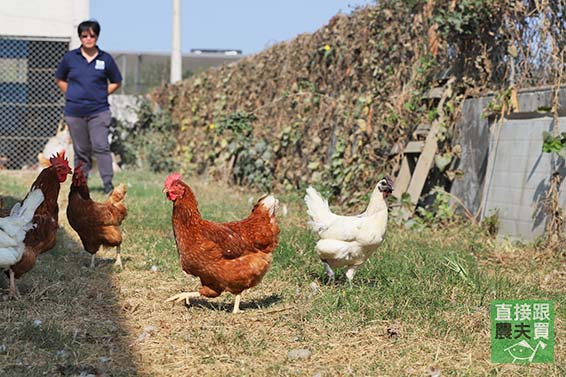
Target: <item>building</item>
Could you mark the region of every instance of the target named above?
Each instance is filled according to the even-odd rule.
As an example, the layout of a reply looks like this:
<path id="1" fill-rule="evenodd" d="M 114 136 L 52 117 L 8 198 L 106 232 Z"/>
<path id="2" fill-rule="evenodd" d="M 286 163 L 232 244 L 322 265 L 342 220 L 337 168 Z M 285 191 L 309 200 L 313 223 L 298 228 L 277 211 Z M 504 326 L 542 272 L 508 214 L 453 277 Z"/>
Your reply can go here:
<path id="1" fill-rule="evenodd" d="M 120 69 L 124 80 L 121 87 L 118 91 L 119 94 L 133 94 L 135 95 L 147 93 L 150 89 L 170 82 L 170 54 L 166 53 L 155 53 L 110 51 Z M 226 50 L 232 53 L 227 53 L 222 50 L 197 50 L 200 52 L 191 52 L 182 56 L 182 77 L 186 78 L 203 71 L 209 68 L 237 61 L 245 56 L 237 53 L 238 50 Z"/>
<path id="2" fill-rule="evenodd" d="M 90 0 L 0 0 L 0 102 L 0 168 L 19 169 L 37 164 L 37 154 L 42 150 L 48 139 L 54 135 L 62 118 L 64 96 L 55 84 L 54 75 L 57 65 L 65 52 L 80 45 L 76 29 L 79 23 L 90 18 Z M 169 82 L 170 54 L 119 52 L 111 51 L 124 77 L 123 85 L 118 94 L 142 94 L 157 86 Z M 212 67 L 237 60 L 242 57 L 238 50 L 225 51 L 204 49 L 183 56 L 183 78 Z"/>

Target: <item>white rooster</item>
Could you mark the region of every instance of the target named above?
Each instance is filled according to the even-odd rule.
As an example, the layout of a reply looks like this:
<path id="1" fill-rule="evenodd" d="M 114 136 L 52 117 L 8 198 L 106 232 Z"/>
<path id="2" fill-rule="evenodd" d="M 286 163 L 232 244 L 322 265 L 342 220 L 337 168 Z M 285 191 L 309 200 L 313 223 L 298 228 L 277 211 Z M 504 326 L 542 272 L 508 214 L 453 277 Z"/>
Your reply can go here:
<path id="1" fill-rule="evenodd" d="M 362 213 L 356 216 L 342 216 L 332 213 L 326 200 L 312 187 L 308 187 L 305 200 L 310 218 L 309 225 L 313 231 L 317 232 L 320 238 L 316 245 L 315 250 L 324 264 L 328 278 L 328 283 L 334 281 L 335 274 L 332 268 L 341 267 L 347 267 L 346 276 L 351 285 L 356 269 L 365 262 L 383 240 L 386 231 L 388 218 L 388 211 L 385 198 L 393 192 L 392 180 L 386 177 L 378 182 L 371 196 L 367 209 Z"/>
<path id="2" fill-rule="evenodd" d="M 23 204 L 17 203 L 12 208 L 9 216 L 0 218 L 0 270 L 9 269 L 10 283 L 9 297 L 13 298 L 17 295 L 17 291 L 13 272 L 10 267 L 19 262 L 23 255 L 25 247 L 24 242 L 27 231 L 35 226 L 32 221 L 35 212 L 44 199 L 44 195 L 40 189 L 35 189 L 29 193 Z"/>

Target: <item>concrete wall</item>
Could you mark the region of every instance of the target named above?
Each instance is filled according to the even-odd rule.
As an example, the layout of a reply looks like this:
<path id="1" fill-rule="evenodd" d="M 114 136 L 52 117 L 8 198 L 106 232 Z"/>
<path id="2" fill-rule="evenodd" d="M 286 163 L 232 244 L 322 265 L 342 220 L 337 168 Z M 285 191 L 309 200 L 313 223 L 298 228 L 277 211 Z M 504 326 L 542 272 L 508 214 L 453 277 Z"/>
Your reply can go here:
<path id="1" fill-rule="evenodd" d="M 478 213 L 480 208 L 483 185 L 487 164 L 488 158 L 490 134 L 490 123 L 489 119 L 482 115 L 485 109 L 492 99 L 492 97 L 486 97 L 482 98 L 474 98 L 466 100 L 463 107 L 462 116 L 456 126 L 460 138 L 458 142 L 462 148 L 462 153 L 460 162 L 458 166 L 464 173 L 464 177 L 454 181 L 451 189 L 451 193 L 461 199 L 467 208 L 474 214 Z"/>
<path id="2" fill-rule="evenodd" d="M 23 1 L 11 0 L 0 0 L 0 35 L 7 36 L 31 37 L 57 39 L 69 40 L 73 34 L 76 34 L 73 29 L 74 19 L 74 0 L 27 0 Z"/>
<path id="3" fill-rule="evenodd" d="M 551 132 L 554 125 L 553 117 L 543 116 L 538 118 L 518 119 L 508 119 L 501 126 L 498 141 L 492 140 L 491 144 L 493 156 L 493 162 L 485 177 L 486 191 L 483 216 L 489 216 L 497 211 L 500 224 L 500 234 L 516 239 L 529 240 L 544 233 L 545 221 L 545 216 L 540 205 L 546 194 L 552 172 L 559 170 L 564 177 L 566 171 L 562 159 L 556 158 L 551 154 L 542 152 L 543 139 L 542 135 L 543 131 Z M 566 118 L 561 118 L 558 124 L 560 132 L 566 131 Z M 566 198 L 563 194 L 564 184 L 561 185 L 561 207 L 566 208 Z"/>
<path id="4" fill-rule="evenodd" d="M 465 100 L 462 118 L 457 126 L 460 137 L 459 142 L 462 147 L 462 156 L 458 167 L 464 171 L 464 177 L 454 182 L 451 192 L 462 200 L 468 209 L 475 213 L 481 210 L 481 218 L 497 212 L 500 222 L 500 235 L 508 236 L 515 239 L 530 240 L 543 233 L 546 219 L 538 205 L 546 193 L 552 173 L 558 171 L 566 177 L 566 170 L 564 160 L 553 155 L 542 152 L 542 131 L 552 132 L 554 125 L 553 115 L 549 111 L 553 106 L 554 91 L 550 88 L 538 88 L 520 91 L 519 96 L 519 111 L 506 117 L 502 123 L 495 123 L 495 118 L 486 118 L 483 114 L 492 97 Z M 559 120 L 557 126 L 559 132 L 566 132 L 566 89 L 562 88 L 558 93 L 559 99 Z M 566 210 L 565 182 L 560 187 L 560 202 Z"/>

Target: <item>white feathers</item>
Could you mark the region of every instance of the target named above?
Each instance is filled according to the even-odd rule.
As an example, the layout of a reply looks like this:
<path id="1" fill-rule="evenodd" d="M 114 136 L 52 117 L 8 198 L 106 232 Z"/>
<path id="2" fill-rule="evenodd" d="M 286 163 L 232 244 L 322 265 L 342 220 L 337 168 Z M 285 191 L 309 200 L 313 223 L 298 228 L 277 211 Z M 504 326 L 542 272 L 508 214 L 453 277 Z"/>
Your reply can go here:
<path id="1" fill-rule="evenodd" d="M 44 195 L 40 189 L 35 189 L 29 193 L 23 204 L 17 203 L 14 205 L 9 216 L 0 219 L 0 268 L 7 268 L 18 262 L 22 257 L 25 247 L 23 241 L 28 230 L 34 227 L 32 220 L 36 210 L 44 200 Z"/>
<path id="2" fill-rule="evenodd" d="M 309 186 L 306 190 L 307 194 L 304 199 L 307 205 L 308 211 L 307 210 L 310 220 L 308 223 L 312 230 L 319 233 L 325 229 L 325 225 L 330 221 L 335 219 L 336 215 L 333 214 L 330 210 L 327 201 L 323 199 L 320 195 L 314 188 Z"/>
<path id="3" fill-rule="evenodd" d="M 310 219 L 308 223 L 311 229 L 319 234 L 321 239 L 317 242 L 315 250 L 321 259 L 333 267 L 357 266 L 365 262 L 378 245 L 382 242 L 387 227 L 388 213 L 386 203 L 382 193 L 376 188 L 373 193 L 366 211 L 361 214 L 353 216 L 343 216 L 332 213 L 326 200 L 313 188 L 309 187 L 306 192 L 305 201 Z"/>
<path id="4" fill-rule="evenodd" d="M 278 207 L 279 201 L 272 195 L 268 195 L 260 199 L 259 202 L 266 208 L 271 216 L 273 216 L 276 211 Z"/>

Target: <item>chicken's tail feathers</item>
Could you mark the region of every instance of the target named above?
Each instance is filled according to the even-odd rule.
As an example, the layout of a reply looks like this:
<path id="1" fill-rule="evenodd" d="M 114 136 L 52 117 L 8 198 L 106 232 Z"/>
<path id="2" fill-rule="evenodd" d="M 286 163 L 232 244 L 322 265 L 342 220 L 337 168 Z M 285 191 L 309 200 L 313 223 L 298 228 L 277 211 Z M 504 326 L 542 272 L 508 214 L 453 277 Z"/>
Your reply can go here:
<path id="1" fill-rule="evenodd" d="M 307 206 L 307 212 L 310 218 L 309 224 L 316 232 L 324 223 L 323 219 L 327 219 L 333 215 L 329 208 L 328 203 L 313 187 L 309 186 L 306 191 L 306 194 L 304 199 Z"/>
<path id="2" fill-rule="evenodd" d="M 31 222 L 36 210 L 40 206 L 44 199 L 44 195 L 41 189 L 37 188 L 30 192 L 25 199 L 22 204 L 18 203 L 12 208 L 10 216 L 15 216 L 20 218 L 24 222 Z"/>
<path id="3" fill-rule="evenodd" d="M 272 194 L 266 194 L 261 197 L 258 200 L 252 211 L 253 214 L 258 208 L 263 208 L 267 213 L 273 232 L 277 234 L 279 233 L 279 228 L 277 223 L 276 214 L 279 206 L 279 202 Z"/>
<path id="4" fill-rule="evenodd" d="M 16 203 L 11 209 L 9 217 L 3 218 L 0 224 L 0 228 L 9 224 L 14 227 L 13 229 L 23 228 L 26 231 L 33 227 L 32 221 L 36 210 L 40 206 L 44 199 L 44 193 L 39 189 L 35 189 L 29 193 L 23 203 Z"/>
<path id="5" fill-rule="evenodd" d="M 122 183 L 113 189 L 113 190 L 109 195 L 109 200 L 113 203 L 115 203 L 123 201 L 126 195 L 127 191 L 127 187 Z"/>
<path id="6" fill-rule="evenodd" d="M 274 216 L 279 206 L 279 202 L 273 195 L 269 194 L 265 194 L 258 200 L 257 205 L 261 205 L 265 207 L 268 212 L 269 212 L 270 216 Z"/>

